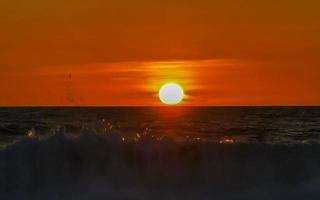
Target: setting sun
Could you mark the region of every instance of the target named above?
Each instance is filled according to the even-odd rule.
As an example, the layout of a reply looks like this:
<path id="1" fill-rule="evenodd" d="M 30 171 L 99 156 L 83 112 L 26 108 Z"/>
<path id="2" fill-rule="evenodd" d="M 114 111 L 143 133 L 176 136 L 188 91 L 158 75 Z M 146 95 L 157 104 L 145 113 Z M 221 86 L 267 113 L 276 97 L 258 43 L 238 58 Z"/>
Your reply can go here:
<path id="1" fill-rule="evenodd" d="M 179 103 L 183 100 L 184 96 L 184 92 L 182 87 L 179 85 L 175 83 L 167 83 L 160 88 L 159 93 L 159 97 L 162 103 L 169 105 L 175 105 Z"/>

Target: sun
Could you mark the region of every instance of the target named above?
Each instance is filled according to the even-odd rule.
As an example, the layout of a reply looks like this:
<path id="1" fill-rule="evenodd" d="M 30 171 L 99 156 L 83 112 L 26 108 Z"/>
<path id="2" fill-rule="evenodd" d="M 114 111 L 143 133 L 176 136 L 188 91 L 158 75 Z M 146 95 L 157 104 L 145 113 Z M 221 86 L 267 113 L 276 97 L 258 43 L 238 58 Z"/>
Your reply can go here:
<path id="1" fill-rule="evenodd" d="M 184 93 L 183 88 L 179 85 L 175 83 L 167 83 L 162 86 L 159 91 L 159 97 L 162 103 L 169 105 L 175 105 L 179 103 L 183 100 L 184 97 Z"/>

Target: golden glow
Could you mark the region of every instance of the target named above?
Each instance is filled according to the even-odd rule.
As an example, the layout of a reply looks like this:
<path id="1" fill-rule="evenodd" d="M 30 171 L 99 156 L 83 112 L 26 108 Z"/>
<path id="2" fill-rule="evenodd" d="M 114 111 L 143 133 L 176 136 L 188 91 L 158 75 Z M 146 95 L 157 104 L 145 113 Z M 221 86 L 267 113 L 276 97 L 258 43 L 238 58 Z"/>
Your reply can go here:
<path id="1" fill-rule="evenodd" d="M 30 69 L 11 70 L 0 74 L 0 106 L 26 106 L 30 105 L 45 106 L 123 106 L 158 106 L 162 104 L 158 96 L 159 89 L 166 83 L 178 83 L 185 92 L 183 99 L 183 106 L 210 106 L 267 105 L 319 105 L 320 93 L 315 92 L 319 86 L 318 72 L 319 67 L 305 73 L 303 68 L 282 63 L 266 63 L 246 61 L 231 59 L 213 59 L 205 60 L 142 61 L 86 64 L 66 65 L 60 66 L 56 65 Z M 171 112 L 171 116 L 176 114 L 169 106 L 163 113 Z M 49 92 L 45 88 L 52 88 Z M 60 91 L 58 93 L 50 91 Z"/>
<path id="2" fill-rule="evenodd" d="M 184 94 L 183 88 L 179 85 L 175 83 L 167 83 L 160 88 L 159 93 L 159 97 L 162 103 L 169 105 L 175 105 L 179 103 L 183 100 Z"/>

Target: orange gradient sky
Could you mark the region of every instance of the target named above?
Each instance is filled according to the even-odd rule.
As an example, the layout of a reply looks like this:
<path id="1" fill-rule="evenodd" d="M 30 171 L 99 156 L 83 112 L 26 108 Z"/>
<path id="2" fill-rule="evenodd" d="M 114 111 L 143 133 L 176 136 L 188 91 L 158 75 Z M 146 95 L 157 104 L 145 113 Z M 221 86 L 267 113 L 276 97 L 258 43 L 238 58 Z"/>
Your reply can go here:
<path id="1" fill-rule="evenodd" d="M 181 105 L 218 105 L 320 105 L 320 22 L 319 1 L 315 0 L 298 1 L 294 0 L 280 0 L 275 2 L 267 0 L 258 1 L 254 0 L 225 1 L 207 0 L 156 0 L 152 1 L 142 0 L 112 0 L 108 1 L 94 0 L 89 1 L 79 0 L 64 1 L 60 0 L 50 1 L 32 0 L 28 1 L 2 0 L 0 4 L 0 106 L 82 106 L 135 105 L 162 105 L 157 97 L 158 87 L 167 82 L 176 82 L 183 86 L 187 97 Z"/>

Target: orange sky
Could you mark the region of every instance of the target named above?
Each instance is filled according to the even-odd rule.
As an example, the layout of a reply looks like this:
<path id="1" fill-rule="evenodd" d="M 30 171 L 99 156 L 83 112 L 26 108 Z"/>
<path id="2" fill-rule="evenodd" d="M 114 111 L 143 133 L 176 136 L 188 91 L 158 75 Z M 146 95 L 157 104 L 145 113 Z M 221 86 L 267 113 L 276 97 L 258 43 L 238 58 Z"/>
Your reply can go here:
<path id="1" fill-rule="evenodd" d="M 111 0 L 107 1 L 95 0 L 46 1 L 38 0 L 23 1 L 13 0 L 1 0 L 0 5 L 0 106 L 47 105 L 161 105 L 156 96 L 159 86 L 168 81 L 175 81 L 184 87 L 187 97 L 183 105 L 320 105 L 320 22 L 319 1 L 315 0 L 298 1 L 294 0 L 280 0 L 275 2 L 267 0 L 240 0 L 236 1 L 194 0 L 156 0 L 152 1 L 142 0 Z"/>

